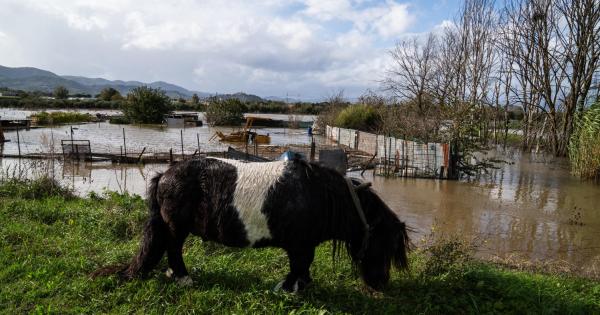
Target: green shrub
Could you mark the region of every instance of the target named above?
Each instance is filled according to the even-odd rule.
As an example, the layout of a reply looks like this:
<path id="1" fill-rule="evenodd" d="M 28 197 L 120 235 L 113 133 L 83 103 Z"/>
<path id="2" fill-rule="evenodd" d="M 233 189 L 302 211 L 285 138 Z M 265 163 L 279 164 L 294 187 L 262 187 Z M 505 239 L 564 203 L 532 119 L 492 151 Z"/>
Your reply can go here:
<path id="1" fill-rule="evenodd" d="M 339 127 L 359 130 L 370 131 L 374 131 L 377 127 L 379 119 L 377 112 L 374 107 L 366 105 L 352 105 L 354 106 L 349 106 L 340 111 L 335 120 L 335 125 Z"/>
<path id="2" fill-rule="evenodd" d="M 94 117 L 88 113 L 68 112 L 47 112 L 43 111 L 32 115 L 32 118 L 36 119 L 38 125 L 46 125 L 65 124 L 74 123 L 87 122 L 94 121 Z"/>
<path id="3" fill-rule="evenodd" d="M 213 126 L 226 126 L 239 125 L 244 119 L 243 115 L 246 108 L 243 103 L 237 99 L 232 98 L 224 100 L 216 98 L 211 98 L 206 110 L 206 119 L 209 124 Z"/>
<path id="4" fill-rule="evenodd" d="M 131 122 L 129 119 L 123 116 L 116 116 L 110 118 L 109 121 L 110 124 L 130 124 Z"/>
<path id="5" fill-rule="evenodd" d="M 170 100 L 169 98 L 162 89 L 156 89 L 146 86 L 142 86 L 133 89 L 128 95 L 126 101 L 123 106 L 123 112 L 128 120 L 138 123 L 162 123 L 165 114 L 167 114 L 170 110 Z"/>
<path id="6" fill-rule="evenodd" d="M 585 179 L 600 179 L 600 102 L 596 102 L 577 119 L 575 123 L 575 129 L 571 137 L 569 147 L 569 155 L 572 173 L 575 175 Z"/>
<path id="7" fill-rule="evenodd" d="M 472 256 L 473 248 L 469 243 L 456 237 L 450 237 L 448 238 L 439 238 L 425 250 L 428 257 L 424 264 L 423 276 L 438 276 L 446 274 L 456 275 L 460 271 L 465 269 L 466 264 L 472 261 Z"/>

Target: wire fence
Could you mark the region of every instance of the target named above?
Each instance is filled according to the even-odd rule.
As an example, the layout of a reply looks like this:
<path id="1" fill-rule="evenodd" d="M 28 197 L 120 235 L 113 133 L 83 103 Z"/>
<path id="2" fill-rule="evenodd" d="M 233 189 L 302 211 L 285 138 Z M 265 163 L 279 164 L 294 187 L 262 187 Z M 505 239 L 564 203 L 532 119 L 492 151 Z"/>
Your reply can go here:
<path id="1" fill-rule="evenodd" d="M 450 152 L 450 146 L 446 143 L 426 143 L 418 142 L 381 135 L 350 129 L 328 126 L 326 127 L 326 138 L 351 149 L 362 151 L 370 155 L 374 156 L 377 166 L 376 172 L 381 175 L 391 175 L 403 177 L 445 178 L 449 178 Z"/>

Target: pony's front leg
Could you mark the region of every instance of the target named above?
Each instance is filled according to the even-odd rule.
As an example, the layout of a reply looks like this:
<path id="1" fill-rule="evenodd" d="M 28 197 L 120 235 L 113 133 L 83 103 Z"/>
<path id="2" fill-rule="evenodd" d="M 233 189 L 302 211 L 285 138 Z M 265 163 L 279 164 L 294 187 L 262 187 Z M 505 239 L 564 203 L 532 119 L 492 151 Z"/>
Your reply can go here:
<path id="1" fill-rule="evenodd" d="M 169 268 L 166 273 L 167 277 L 173 277 L 180 285 L 187 286 L 192 285 L 193 281 L 189 275 L 184 263 L 182 253 L 183 245 L 188 233 L 180 233 L 178 234 L 172 233 L 169 238 L 167 251 Z"/>
<path id="2" fill-rule="evenodd" d="M 308 247 L 306 248 L 300 248 L 286 249 L 288 255 L 290 266 L 290 271 L 284 280 L 276 286 L 275 290 L 281 289 L 285 291 L 295 293 L 303 290 L 313 280 L 310 276 L 310 267 L 314 259 L 315 247 Z"/>

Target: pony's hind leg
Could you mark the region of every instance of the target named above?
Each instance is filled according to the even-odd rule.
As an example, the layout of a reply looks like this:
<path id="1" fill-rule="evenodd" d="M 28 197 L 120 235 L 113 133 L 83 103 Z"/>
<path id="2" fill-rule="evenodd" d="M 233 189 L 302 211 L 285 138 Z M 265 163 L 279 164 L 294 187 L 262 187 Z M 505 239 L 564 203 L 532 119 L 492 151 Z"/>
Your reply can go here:
<path id="1" fill-rule="evenodd" d="M 284 280 L 277 285 L 276 289 L 281 289 L 288 292 L 293 292 L 295 293 L 303 290 L 313 280 L 310 276 L 310 267 L 314 259 L 314 255 L 315 247 L 308 247 L 306 248 L 300 248 L 288 249 L 286 250 L 288 255 L 290 266 L 290 271 Z"/>
<path id="2" fill-rule="evenodd" d="M 182 253 L 183 249 L 183 245 L 189 233 L 185 232 L 185 233 L 180 232 L 178 233 L 171 233 L 170 238 L 169 236 L 167 251 L 169 268 L 166 273 L 168 277 L 173 277 L 179 284 L 187 286 L 193 284 L 193 282 L 189 275 L 184 263 Z"/>

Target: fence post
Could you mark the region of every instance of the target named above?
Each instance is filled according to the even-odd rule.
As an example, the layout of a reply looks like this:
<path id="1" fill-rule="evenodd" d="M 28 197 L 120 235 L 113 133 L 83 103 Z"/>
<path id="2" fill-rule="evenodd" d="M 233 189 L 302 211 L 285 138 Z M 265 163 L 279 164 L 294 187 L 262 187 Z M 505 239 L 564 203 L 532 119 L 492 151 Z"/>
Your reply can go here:
<path id="1" fill-rule="evenodd" d="M 17 133 L 17 137 L 18 151 L 18 156 L 20 159 L 21 155 L 20 140 L 19 131 L 19 127 L 16 128 Z"/>
<path id="2" fill-rule="evenodd" d="M 124 155 L 125 159 L 127 157 L 126 142 L 125 130 L 124 128 L 122 129 L 123 133 L 123 147 Z"/>
<path id="3" fill-rule="evenodd" d="M 198 151 L 199 156 L 200 154 L 200 144 L 199 135 L 197 132 L 197 139 Z"/>
<path id="4" fill-rule="evenodd" d="M 184 152 L 183 137 L 183 130 L 180 130 L 181 147 L 182 161 L 185 160 Z"/>

